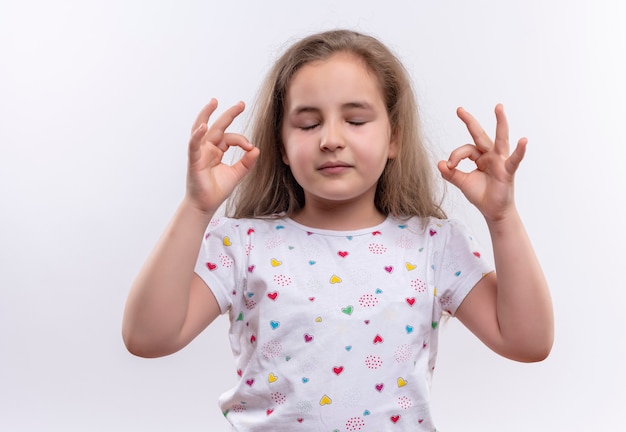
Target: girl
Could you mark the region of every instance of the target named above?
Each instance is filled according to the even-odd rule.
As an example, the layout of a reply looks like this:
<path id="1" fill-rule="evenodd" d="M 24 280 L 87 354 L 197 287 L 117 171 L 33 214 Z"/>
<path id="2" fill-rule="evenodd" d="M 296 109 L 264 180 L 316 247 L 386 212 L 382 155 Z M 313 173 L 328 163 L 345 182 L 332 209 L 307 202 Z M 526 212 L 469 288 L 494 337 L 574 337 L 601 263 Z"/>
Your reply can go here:
<path id="1" fill-rule="evenodd" d="M 455 149 L 447 160 L 437 164 L 442 177 L 458 187 L 483 214 L 491 235 L 497 275 L 483 258 L 481 250 L 461 223 L 446 219 L 433 190 L 434 185 L 426 151 L 419 136 L 416 106 L 407 74 L 396 57 L 375 38 L 350 31 L 330 31 L 305 38 L 288 49 L 274 65 L 261 91 L 250 143 L 244 136 L 225 131 L 245 107 L 242 102 L 226 110 L 210 127 L 206 124 L 218 105 L 213 99 L 200 113 L 191 133 L 186 197 L 129 292 L 122 334 L 130 353 L 146 357 L 164 356 L 181 349 L 222 313 L 230 313 L 230 338 L 240 382 L 219 399 L 225 417 L 237 431 L 336 431 L 435 430 L 429 409 L 429 386 L 437 352 L 438 324 L 444 314 L 454 315 L 495 352 L 517 361 L 540 361 L 548 355 L 553 341 L 553 316 L 547 285 L 513 201 L 513 178 L 526 150 L 526 139 L 521 139 L 509 156 L 508 125 L 501 105 L 496 106 L 497 129 L 493 142 L 469 113 L 460 108 L 457 113 L 475 142 Z M 221 161 L 229 147 L 240 147 L 245 153 L 232 167 Z M 468 158 L 475 162 L 477 169 L 467 174 L 456 169 L 461 160 Z M 230 199 L 227 217 L 213 218 L 216 210 L 240 185 Z"/>

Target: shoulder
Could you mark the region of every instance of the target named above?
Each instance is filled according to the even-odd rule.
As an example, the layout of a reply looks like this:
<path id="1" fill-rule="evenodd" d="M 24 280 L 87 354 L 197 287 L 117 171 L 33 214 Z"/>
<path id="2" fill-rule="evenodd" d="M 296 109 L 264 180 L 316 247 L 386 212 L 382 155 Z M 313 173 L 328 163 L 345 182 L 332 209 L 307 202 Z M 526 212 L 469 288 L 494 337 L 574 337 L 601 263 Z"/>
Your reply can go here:
<path id="1" fill-rule="evenodd" d="M 242 233 L 246 235 L 250 235 L 254 233 L 259 233 L 276 231 L 276 227 L 280 227 L 282 219 L 280 216 L 259 218 L 235 218 L 224 216 L 220 216 L 212 219 L 207 228 L 207 232 L 236 233 Z"/>
<path id="2" fill-rule="evenodd" d="M 413 218 L 402 220 L 403 219 L 390 218 L 390 222 L 403 228 L 402 233 L 398 235 L 412 240 L 418 241 L 422 246 L 436 255 L 451 253 L 469 249 L 478 253 L 479 246 L 470 228 L 463 221 L 456 219 L 443 219 L 431 217 L 427 218 L 411 217 Z"/>
<path id="3" fill-rule="evenodd" d="M 471 230 L 469 229 L 468 225 L 458 219 L 447 219 L 429 218 L 424 225 L 425 232 L 435 240 L 441 239 L 444 240 L 452 238 L 464 237 L 467 238 L 472 238 Z"/>
<path id="4" fill-rule="evenodd" d="M 443 219 L 432 217 L 427 218 L 415 216 L 408 218 L 401 218 L 389 216 L 385 223 L 388 230 L 395 228 L 400 228 L 401 230 L 396 232 L 411 234 L 417 236 L 423 236 L 432 238 L 434 240 L 451 235 L 457 235 L 462 232 L 468 231 L 466 225 L 460 221 L 455 219 Z"/>

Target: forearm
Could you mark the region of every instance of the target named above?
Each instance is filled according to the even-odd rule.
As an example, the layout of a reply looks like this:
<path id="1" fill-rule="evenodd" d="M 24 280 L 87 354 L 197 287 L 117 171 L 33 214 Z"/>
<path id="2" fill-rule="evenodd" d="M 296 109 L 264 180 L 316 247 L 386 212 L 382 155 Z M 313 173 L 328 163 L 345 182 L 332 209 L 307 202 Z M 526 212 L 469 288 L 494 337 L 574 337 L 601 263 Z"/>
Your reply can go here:
<path id="1" fill-rule="evenodd" d="M 126 305 L 123 323 L 123 337 L 127 346 L 132 351 L 132 346 L 145 345 L 165 345 L 178 338 L 185 322 L 189 305 L 189 293 L 194 269 L 204 232 L 212 216 L 202 212 L 183 201 L 159 241 L 146 261 L 131 288 Z"/>
<path id="2" fill-rule="evenodd" d="M 497 278 L 497 304 L 496 308 L 498 324 L 503 342 L 512 350 L 527 354 L 531 357 L 543 358 L 551 349 L 553 338 L 553 311 L 548 286 L 541 268 L 520 217 L 516 210 L 498 222 L 488 222 L 493 246 Z"/>

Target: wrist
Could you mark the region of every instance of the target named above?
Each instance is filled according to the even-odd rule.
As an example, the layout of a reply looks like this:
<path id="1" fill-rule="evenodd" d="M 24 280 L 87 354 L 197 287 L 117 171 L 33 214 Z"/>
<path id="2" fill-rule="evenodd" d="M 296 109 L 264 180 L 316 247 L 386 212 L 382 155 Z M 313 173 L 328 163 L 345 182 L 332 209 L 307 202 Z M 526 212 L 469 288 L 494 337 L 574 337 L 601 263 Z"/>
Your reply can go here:
<path id="1" fill-rule="evenodd" d="M 485 217 L 486 222 L 489 229 L 492 233 L 510 232 L 510 231 L 518 228 L 521 224 L 521 218 L 515 206 L 511 206 L 511 208 L 504 212 L 497 218 L 489 218 Z"/>
<path id="2" fill-rule="evenodd" d="M 206 227 L 210 221 L 213 217 L 217 209 L 203 209 L 198 206 L 194 201 L 187 196 L 185 196 L 179 205 L 178 212 L 191 222 L 192 221 L 196 221 Z"/>

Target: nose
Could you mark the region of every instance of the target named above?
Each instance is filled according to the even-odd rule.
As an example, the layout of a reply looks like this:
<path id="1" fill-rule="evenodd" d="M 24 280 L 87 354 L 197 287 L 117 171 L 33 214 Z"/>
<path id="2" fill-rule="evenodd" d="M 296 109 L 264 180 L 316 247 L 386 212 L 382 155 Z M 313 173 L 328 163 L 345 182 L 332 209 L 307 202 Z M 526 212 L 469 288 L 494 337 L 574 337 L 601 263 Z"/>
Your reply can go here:
<path id="1" fill-rule="evenodd" d="M 344 138 L 342 133 L 341 126 L 341 122 L 337 121 L 329 121 L 324 124 L 322 131 L 322 135 L 320 141 L 320 149 L 323 151 L 334 151 L 345 146 Z"/>

